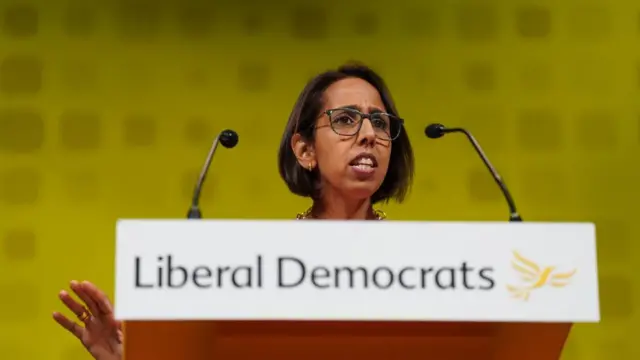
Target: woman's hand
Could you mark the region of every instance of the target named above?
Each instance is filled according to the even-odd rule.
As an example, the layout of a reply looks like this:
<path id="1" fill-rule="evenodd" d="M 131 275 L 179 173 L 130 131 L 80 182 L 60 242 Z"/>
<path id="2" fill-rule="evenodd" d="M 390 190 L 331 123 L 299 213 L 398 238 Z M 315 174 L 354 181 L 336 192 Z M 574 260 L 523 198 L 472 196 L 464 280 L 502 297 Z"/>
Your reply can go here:
<path id="1" fill-rule="evenodd" d="M 76 281 L 72 281 L 70 286 L 72 291 L 84 302 L 84 306 L 74 300 L 68 292 L 63 290 L 58 294 L 61 300 L 80 320 L 81 324 L 76 323 L 58 312 L 53 312 L 53 319 L 77 338 L 78 338 L 96 360 L 121 360 L 123 336 L 121 323 L 114 318 L 113 307 L 105 294 L 90 282 L 84 281 L 80 283 Z"/>

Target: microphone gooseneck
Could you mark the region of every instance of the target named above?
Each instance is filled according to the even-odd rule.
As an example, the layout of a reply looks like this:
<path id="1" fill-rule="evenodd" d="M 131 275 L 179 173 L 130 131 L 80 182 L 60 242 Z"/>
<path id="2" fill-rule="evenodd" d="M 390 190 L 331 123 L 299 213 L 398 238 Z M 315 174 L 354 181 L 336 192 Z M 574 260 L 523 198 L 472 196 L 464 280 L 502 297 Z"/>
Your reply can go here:
<path id="1" fill-rule="evenodd" d="M 430 138 L 435 139 L 439 138 L 445 135 L 445 134 L 454 132 L 463 133 L 471 143 L 477 153 L 480 157 L 499 187 L 508 205 L 510 214 L 509 221 L 516 222 L 522 221 L 522 219 L 518 212 L 514 201 L 504 181 L 497 171 L 491 163 L 475 138 L 465 128 L 448 128 L 441 124 L 429 124 L 425 129 L 425 135 Z"/>
<path id="2" fill-rule="evenodd" d="M 199 202 L 202 188 L 209 170 L 212 160 L 217 148 L 218 144 L 222 144 L 226 148 L 230 149 L 236 146 L 239 140 L 238 134 L 233 130 L 228 129 L 223 131 L 215 137 L 204 164 L 195 187 L 190 208 L 187 215 L 187 219 L 202 219 L 202 214 L 199 206 Z"/>

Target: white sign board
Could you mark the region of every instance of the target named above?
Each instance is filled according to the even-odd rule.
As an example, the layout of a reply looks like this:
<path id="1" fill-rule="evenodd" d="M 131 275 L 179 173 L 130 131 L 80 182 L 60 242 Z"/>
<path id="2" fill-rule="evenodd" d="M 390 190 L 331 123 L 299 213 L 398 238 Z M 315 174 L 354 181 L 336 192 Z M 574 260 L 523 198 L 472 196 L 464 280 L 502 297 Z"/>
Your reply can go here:
<path id="1" fill-rule="evenodd" d="M 591 224 L 569 223 L 482 223 L 377 221 L 298 221 L 188 220 L 120 220 L 117 227 L 115 312 L 118 320 L 342 320 L 441 321 L 594 322 L 600 320 L 595 235 L 595 227 Z"/>

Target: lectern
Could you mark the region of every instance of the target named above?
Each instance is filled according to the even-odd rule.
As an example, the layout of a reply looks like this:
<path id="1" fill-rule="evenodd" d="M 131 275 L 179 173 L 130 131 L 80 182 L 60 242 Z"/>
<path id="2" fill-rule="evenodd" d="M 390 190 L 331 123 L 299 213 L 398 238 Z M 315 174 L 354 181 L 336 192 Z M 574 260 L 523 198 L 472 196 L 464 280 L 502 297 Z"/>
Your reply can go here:
<path id="1" fill-rule="evenodd" d="M 381 222 L 178 220 L 120 220 L 117 227 L 115 316 L 124 321 L 125 359 L 281 359 L 497 359 L 559 359 L 572 324 L 600 322 L 594 225 L 583 223 L 452 223 L 385 221 Z"/>

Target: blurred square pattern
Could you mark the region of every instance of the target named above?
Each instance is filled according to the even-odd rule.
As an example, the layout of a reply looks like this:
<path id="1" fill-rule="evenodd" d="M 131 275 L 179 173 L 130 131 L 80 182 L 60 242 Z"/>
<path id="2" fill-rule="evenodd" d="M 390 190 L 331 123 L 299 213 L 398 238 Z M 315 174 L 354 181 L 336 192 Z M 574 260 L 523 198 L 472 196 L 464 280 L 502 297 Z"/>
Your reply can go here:
<path id="1" fill-rule="evenodd" d="M 574 359 L 576 360 L 585 358 L 581 356 L 580 341 L 576 341 L 576 337 L 569 336 L 563 348 L 561 360 Z"/>
<path id="2" fill-rule="evenodd" d="M 39 173 L 33 170 L 24 168 L 6 169 L 0 173 L 0 202 L 9 205 L 33 205 L 39 200 L 40 188 L 42 181 Z"/>
<path id="3" fill-rule="evenodd" d="M 629 211 L 635 214 L 635 208 L 640 200 L 640 194 L 635 189 L 636 184 L 640 183 L 640 179 L 637 174 L 628 170 L 635 167 L 637 163 L 637 158 L 631 158 L 627 160 L 622 164 L 616 164 L 611 162 L 612 157 L 608 156 L 606 152 L 594 152 L 593 158 L 589 167 L 581 172 L 581 184 L 586 190 L 582 199 L 588 206 L 589 212 L 595 216 L 605 216 L 603 215 L 625 217 Z M 598 157 L 606 159 L 604 160 L 597 160 Z"/>
<path id="4" fill-rule="evenodd" d="M 44 121 L 39 113 L 34 110 L 26 109 L 19 109 L 0 109 L 0 153 L 20 154 L 27 153 L 33 153 L 39 151 L 43 145 L 45 134 Z"/>
<path id="5" fill-rule="evenodd" d="M 258 12 L 259 11 L 246 10 L 243 15 L 243 18 L 241 23 L 244 34 L 249 35 L 258 35 L 265 30 L 267 21 L 266 23 L 265 15 Z"/>
<path id="6" fill-rule="evenodd" d="M 62 27 L 66 35 L 72 37 L 87 37 L 94 34 L 96 27 L 96 10 L 92 6 L 81 0 L 74 0 L 69 3 L 62 16 Z"/>
<path id="7" fill-rule="evenodd" d="M 0 342 L 0 353 L 2 353 L 4 358 L 9 359 L 23 359 L 25 360 L 38 359 L 38 352 L 32 347 L 24 346 L 14 343 L 4 342 Z M 90 360 L 89 358 L 85 360 Z"/>
<path id="8" fill-rule="evenodd" d="M 441 19 L 439 18 L 439 14 L 436 9 L 412 8 L 405 11 L 402 18 L 402 23 L 405 27 L 407 35 L 414 37 L 434 37 L 438 35 L 441 23 Z"/>
<path id="9" fill-rule="evenodd" d="M 601 219 L 596 221 L 596 231 L 598 242 L 597 250 L 598 252 L 598 259 L 603 262 L 609 264 L 626 265 L 634 253 L 633 241 L 631 234 L 630 225 L 625 221 L 618 219 Z"/>
<path id="10" fill-rule="evenodd" d="M 484 106 L 472 107 L 463 111 L 460 121 L 460 125 L 471 131 L 475 138 L 481 143 L 483 148 L 491 158 L 503 154 L 508 145 L 509 132 L 508 123 L 503 110 L 500 106 L 492 106 L 488 105 Z"/>
<path id="11" fill-rule="evenodd" d="M 162 81 L 162 77 L 157 74 L 154 70 L 152 63 L 150 63 L 137 59 L 125 66 L 122 72 L 122 80 L 121 89 L 125 91 L 130 91 L 138 97 L 142 98 L 151 96 L 152 92 L 160 87 L 158 82 Z"/>
<path id="12" fill-rule="evenodd" d="M 185 82 L 187 86 L 193 89 L 197 90 L 201 90 L 206 88 L 211 85 L 212 79 L 208 69 L 205 67 L 194 67 L 186 70 L 185 75 Z"/>
<path id="13" fill-rule="evenodd" d="M 521 111 L 516 123 L 517 127 L 517 139 L 525 151 L 550 151 L 559 150 L 562 144 L 562 125 L 560 117 L 550 109 L 539 108 L 535 109 L 526 109 Z"/>
<path id="14" fill-rule="evenodd" d="M 184 125 L 184 133 L 185 141 L 188 146 L 206 147 L 206 145 L 210 145 L 214 138 L 213 123 L 210 119 L 199 117 L 192 117 L 187 119 Z"/>
<path id="15" fill-rule="evenodd" d="M 30 4 L 16 4 L 7 6 L 4 10 L 2 18 L 2 33 L 7 36 L 20 38 L 33 36 L 38 33 L 39 23 L 39 14 L 37 8 Z"/>
<path id="16" fill-rule="evenodd" d="M 543 207 L 549 207 L 560 208 L 572 203 L 571 198 L 571 189 L 568 184 L 567 178 L 561 169 L 554 169 L 548 166 L 541 168 L 530 168 L 522 172 L 521 179 L 522 188 L 528 202 Z"/>
<path id="17" fill-rule="evenodd" d="M 435 176 L 429 177 L 424 177 L 417 179 L 416 183 L 421 189 L 424 193 L 431 194 L 437 194 L 440 189 L 436 180 L 435 181 Z M 472 192 L 475 191 L 471 187 L 471 183 L 475 180 L 470 178 L 469 183 L 469 188 L 470 196 L 473 196 Z M 471 172 L 470 177 L 474 176 Z"/>
<path id="18" fill-rule="evenodd" d="M 326 38 L 328 36 L 329 28 L 329 15 L 326 8 L 312 5 L 307 5 L 295 8 L 291 15 L 292 21 L 292 35 L 296 38 L 303 40 L 318 40 Z"/>
<path id="19" fill-rule="evenodd" d="M 0 60 L 0 92 L 12 95 L 30 95 L 37 94 L 42 88 L 43 65 L 41 61 L 38 57 L 30 55 L 23 55 L 10 55 Z"/>
<path id="20" fill-rule="evenodd" d="M 627 339 L 615 338 L 616 339 L 606 338 L 601 340 L 599 359 L 609 359 L 615 357 L 615 359 L 637 359 L 639 356 L 635 355 L 631 344 Z"/>
<path id="21" fill-rule="evenodd" d="M 483 41 L 490 40 L 496 37 L 498 33 L 498 16 L 495 8 L 489 5 L 472 4 L 462 6 L 458 9 L 457 16 L 457 28 L 460 39 L 468 41 Z"/>
<path id="22" fill-rule="evenodd" d="M 379 20 L 377 12 L 363 11 L 361 10 L 354 14 L 352 22 L 351 20 L 350 22 L 355 33 L 360 36 L 372 36 L 376 34 L 379 30 Z"/>
<path id="23" fill-rule="evenodd" d="M 470 90 L 477 91 L 490 91 L 494 89 L 496 81 L 496 73 L 491 63 L 485 62 L 476 62 L 467 66 L 464 71 L 464 77 L 466 85 Z"/>
<path id="24" fill-rule="evenodd" d="M 138 169 L 117 173 L 118 178 L 116 192 L 120 199 L 118 206 L 118 213 L 132 209 L 147 209 L 152 208 L 156 210 L 162 207 L 171 191 L 163 191 L 170 186 L 168 181 L 169 177 L 163 176 L 152 177 L 151 172 L 142 164 Z M 153 182 L 153 185 L 150 184 L 150 178 Z M 134 214 L 129 214 L 126 216 L 131 216 Z M 148 214 L 143 216 L 150 217 Z"/>
<path id="25" fill-rule="evenodd" d="M 180 184 L 182 197 L 182 201 L 188 202 L 190 203 L 193 197 L 195 186 L 199 178 L 201 170 L 199 169 L 189 170 L 184 172 L 180 180 Z M 215 199 L 215 189 L 218 189 L 218 181 L 216 173 L 207 174 L 206 185 L 202 187 L 200 201 L 201 204 L 207 204 Z"/>
<path id="26" fill-rule="evenodd" d="M 40 304 L 41 296 L 37 283 L 11 282 L 0 283 L 0 323 L 7 325 L 10 323 L 30 323 L 36 320 L 42 315 L 40 312 Z"/>
<path id="27" fill-rule="evenodd" d="M 61 66 L 59 70 L 63 84 L 70 92 L 85 95 L 89 95 L 97 89 L 98 85 L 98 74 L 99 70 L 96 65 L 86 61 L 77 60 L 75 61 L 71 61 Z"/>
<path id="28" fill-rule="evenodd" d="M 247 93 L 266 91 L 269 87 L 270 83 L 270 73 L 267 64 L 261 63 L 247 63 L 239 65 L 238 73 L 240 88 Z"/>
<path id="29" fill-rule="evenodd" d="M 34 260 L 36 253 L 36 237 L 33 231 L 29 229 L 14 228 L 4 232 L 2 245 L 4 256 L 8 259 L 14 261 L 21 261 Z"/>
<path id="30" fill-rule="evenodd" d="M 526 6 L 518 9 L 516 13 L 516 27 L 519 35 L 525 38 L 543 38 L 548 37 L 551 31 L 551 12 L 549 8 L 541 6 Z"/>
<path id="31" fill-rule="evenodd" d="M 63 187 L 68 199 L 73 203 L 78 204 L 88 204 L 95 203 L 98 199 L 100 195 L 100 180 L 97 174 L 90 170 L 75 170 L 71 171 L 68 171 L 63 174 Z"/>
<path id="32" fill-rule="evenodd" d="M 63 360 L 93 360 L 93 357 L 88 353 L 84 347 L 75 345 L 76 346 L 70 346 L 63 351 L 62 356 L 58 359 Z"/>
<path id="33" fill-rule="evenodd" d="M 116 18 L 119 32 L 125 39 L 136 39 L 147 40 L 157 36 L 161 26 L 161 13 L 162 3 L 151 0 L 138 0 L 134 1 L 120 0 L 116 2 L 117 6 Z"/>
<path id="34" fill-rule="evenodd" d="M 602 97 L 609 96 L 615 91 L 618 81 L 616 80 L 614 70 L 617 65 L 609 58 L 602 57 L 595 53 L 580 54 L 573 56 L 571 65 L 568 73 L 572 92 L 579 94 L 597 95 Z"/>
<path id="35" fill-rule="evenodd" d="M 618 141 L 617 130 L 618 132 L 617 120 L 613 114 L 605 110 L 591 110 L 580 113 L 575 122 L 577 138 L 581 149 L 588 151 L 600 151 L 611 150 L 615 148 Z"/>
<path id="36" fill-rule="evenodd" d="M 593 40 L 605 38 L 609 36 L 612 30 L 613 22 L 609 8 L 602 5 L 591 5 L 587 4 L 574 7 L 568 12 L 567 23 L 570 34 L 575 38 L 587 40 Z"/>
<path id="37" fill-rule="evenodd" d="M 212 31 L 214 20 L 213 2 L 207 4 L 207 2 L 185 2 L 178 11 L 179 23 L 182 33 L 187 37 L 193 39 L 199 39 L 207 37 Z"/>
<path id="38" fill-rule="evenodd" d="M 127 147 L 146 147 L 151 146 L 156 142 L 157 124 L 152 117 L 141 115 L 128 116 L 124 121 L 124 142 Z"/>
<path id="39" fill-rule="evenodd" d="M 529 63 L 523 65 L 520 70 L 520 85 L 521 89 L 527 92 L 539 93 L 544 94 L 554 86 L 554 68 L 550 64 L 544 63 Z"/>
<path id="40" fill-rule="evenodd" d="M 492 177 L 490 176 L 485 168 L 481 168 L 470 171 L 468 177 L 469 192 L 471 200 L 475 202 L 490 202 L 501 201 L 501 194 Z"/>
<path id="41" fill-rule="evenodd" d="M 628 318 L 634 313 L 635 299 L 633 285 L 629 277 L 625 276 L 617 276 L 611 275 L 603 276 L 601 275 L 599 279 L 600 301 L 601 312 L 603 321 L 620 321 Z"/>
<path id="42" fill-rule="evenodd" d="M 60 143 L 62 147 L 68 150 L 78 151 L 87 150 L 94 150 L 100 147 L 102 135 L 102 128 L 100 116 L 90 111 L 67 111 L 61 116 L 59 124 Z"/>

